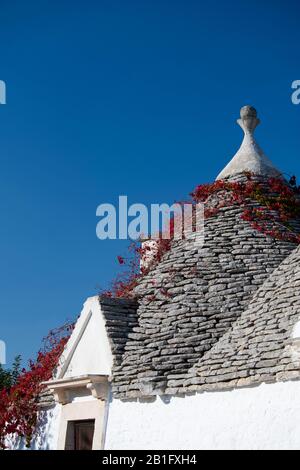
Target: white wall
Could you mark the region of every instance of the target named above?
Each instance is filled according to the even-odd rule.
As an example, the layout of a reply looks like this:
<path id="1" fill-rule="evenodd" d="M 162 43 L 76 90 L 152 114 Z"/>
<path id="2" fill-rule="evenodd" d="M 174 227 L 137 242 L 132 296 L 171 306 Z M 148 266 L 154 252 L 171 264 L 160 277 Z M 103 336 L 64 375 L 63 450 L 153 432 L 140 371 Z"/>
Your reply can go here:
<path id="1" fill-rule="evenodd" d="M 207 392 L 183 398 L 172 398 L 168 404 L 164 403 L 159 397 L 153 403 L 124 402 L 113 400 L 109 409 L 105 449 L 287 449 L 300 449 L 300 381 L 291 382 L 266 384 L 255 387 L 221 392 Z"/>
<path id="2" fill-rule="evenodd" d="M 31 449 L 38 450 L 53 450 L 57 448 L 57 444 L 59 427 L 60 418 L 62 406 L 57 403 L 55 406 L 47 410 L 40 412 L 39 417 L 40 426 L 38 428 L 38 432 L 35 436 L 31 444 Z"/>
<path id="3" fill-rule="evenodd" d="M 53 450 L 57 448 L 58 435 L 60 418 L 61 412 L 61 405 L 58 404 L 50 408 L 42 410 L 39 414 L 38 424 L 37 431 L 32 439 L 30 449 L 35 450 Z M 9 449 L 22 450 L 27 450 L 24 439 L 20 438 L 15 435 L 9 435 L 6 440 L 6 444 Z"/>

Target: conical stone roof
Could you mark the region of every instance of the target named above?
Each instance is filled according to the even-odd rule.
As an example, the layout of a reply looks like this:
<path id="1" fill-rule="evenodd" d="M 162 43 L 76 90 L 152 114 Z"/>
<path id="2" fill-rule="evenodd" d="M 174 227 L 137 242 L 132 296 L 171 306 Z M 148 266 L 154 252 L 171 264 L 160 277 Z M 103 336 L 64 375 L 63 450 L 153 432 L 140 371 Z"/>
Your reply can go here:
<path id="1" fill-rule="evenodd" d="M 114 332 L 113 345 L 117 336 L 121 341 L 113 369 L 112 388 L 114 396 L 124 399 L 162 394 L 172 394 L 181 393 L 217 383 L 221 383 L 246 378 L 249 367 L 246 356 L 241 356 L 245 369 L 241 370 L 239 378 L 230 375 L 224 381 L 215 378 L 216 370 L 226 366 L 226 362 L 220 364 L 222 353 L 218 356 L 217 367 L 213 367 L 215 350 L 219 355 L 218 346 L 249 307 L 255 294 L 272 273 L 296 249 L 296 244 L 267 236 L 257 231 L 246 221 L 241 218 L 244 209 L 236 205 L 219 208 L 217 215 L 205 220 L 204 244 L 201 248 L 197 242 L 198 233 L 186 240 L 173 241 L 171 249 L 163 257 L 160 263 L 142 278 L 136 290 L 138 302 L 134 321 L 123 328 L 118 309 L 118 300 L 113 301 L 117 321 L 114 325 L 113 316 L 109 326 Z M 269 176 L 280 176 L 280 172 L 265 158 L 253 139 L 253 132 L 258 123 L 256 112 L 253 108 L 245 107 L 241 113 L 241 124 L 245 132 L 245 139 L 240 152 L 234 158 L 234 165 L 229 164 L 221 174 L 225 178 L 243 175 L 246 170 L 267 181 Z M 244 329 L 251 335 L 250 325 Z M 249 208 L 256 203 L 248 201 Z M 260 333 L 258 321 L 256 334 Z M 266 320 L 272 322 L 271 317 Z"/>
<path id="2" fill-rule="evenodd" d="M 200 247 L 197 241 L 198 233 L 186 240 L 173 241 L 171 249 L 163 257 L 160 263 L 142 278 L 136 290 L 138 297 L 137 302 L 132 300 L 99 298 L 114 359 L 112 378 L 113 397 L 124 399 L 141 398 L 156 395 L 174 395 L 206 390 L 229 388 L 300 377 L 300 338 L 292 338 L 300 315 L 300 249 L 294 243 L 272 238 L 257 231 L 247 222 L 241 218 L 242 208 L 235 205 L 220 208 L 216 216 L 205 219 L 204 245 Z M 256 167 L 239 164 L 228 172 L 228 177 L 236 178 L 246 170 L 253 172 L 260 178 L 281 175 L 253 144 L 251 151 Z M 241 114 L 245 130 L 253 130 L 257 124 L 256 112 L 248 108 Z M 244 162 L 240 155 L 235 157 L 239 162 Z"/>

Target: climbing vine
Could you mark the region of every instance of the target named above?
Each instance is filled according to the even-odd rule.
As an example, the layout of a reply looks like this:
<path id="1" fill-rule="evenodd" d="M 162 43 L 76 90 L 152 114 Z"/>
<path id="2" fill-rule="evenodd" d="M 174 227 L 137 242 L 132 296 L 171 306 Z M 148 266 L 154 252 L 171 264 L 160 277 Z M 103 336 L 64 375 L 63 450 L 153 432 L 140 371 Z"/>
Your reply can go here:
<path id="1" fill-rule="evenodd" d="M 44 390 L 43 382 L 51 379 L 60 357 L 73 328 L 73 324 L 68 323 L 57 329 L 51 330 L 47 337 L 43 339 L 43 348 L 39 351 L 35 361 L 29 361 L 29 366 L 27 370 L 23 369 L 16 382 L 11 388 L 5 388 L 0 391 L 0 448 L 4 449 L 6 445 L 5 439 L 7 435 L 13 434 L 25 439 L 26 445 L 29 446 L 36 426 L 38 411 L 38 400 L 40 393 Z"/>
<path id="2" fill-rule="evenodd" d="M 170 239 L 157 238 L 155 249 L 147 245 L 143 245 L 142 243 L 135 241 L 130 244 L 128 248 L 128 254 L 126 257 L 120 256 L 117 257 L 118 263 L 127 268 L 124 272 L 118 274 L 116 278 L 112 282 L 110 288 L 101 292 L 101 296 L 112 298 L 135 298 L 134 289 L 137 285 L 140 278 L 146 275 L 152 268 L 155 265 L 161 261 L 162 257 L 170 248 L 173 235 L 172 234 Z M 148 256 L 152 257 L 150 262 L 143 265 L 140 260 L 146 260 Z"/>
<path id="3" fill-rule="evenodd" d="M 206 219 L 216 216 L 223 207 L 238 206 L 242 209 L 241 216 L 242 220 L 247 221 L 256 231 L 273 238 L 295 243 L 300 243 L 300 237 L 294 223 L 300 220 L 300 191 L 296 183 L 296 179 L 293 175 L 288 183 L 282 178 L 259 179 L 249 172 L 244 172 L 244 177 L 242 181 L 233 181 L 219 180 L 210 184 L 204 184 L 197 186 L 191 194 L 190 204 L 195 204 L 200 202 L 205 203 L 204 215 Z M 112 282 L 110 289 L 102 292 L 103 296 L 119 298 L 135 298 L 134 290 L 140 280 L 144 276 L 161 261 L 162 257 L 171 247 L 174 234 L 174 220 L 171 219 L 170 239 L 165 239 L 161 236 L 157 239 L 156 249 L 152 251 L 150 263 L 143 264 L 142 260 L 147 259 L 152 248 L 137 242 L 132 243 L 129 247 L 129 255 L 125 257 L 118 256 L 119 264 L 128 268 Z"/>
<path id="4" fill-rule="evenodd" d="M 241 218 L 249 223 L 256 230 L 270 237 L 295 243 L 300 243 L 300 237 L 295 228 L 295 223 L 300 217 L 300 194 L 299 187 L 296 186 L 296 178 L 292 177 L 289 184 L 284 180 L 280 178 L 272 178 L 258 180 L 250 173 L 245 173 L 245 177 L 246 181 L 233 182 L 221 180 L 209 185 L 198 185 L 192 194 L 193 201 L 202 202 L 208 201 L 212 195 L 218 195 L 217 202 L 213 208 L 208 208 L 205 212 L 206 218 L 212 215 L 216 215 L 223 206 L 237 205 L 242 208 Z"/>

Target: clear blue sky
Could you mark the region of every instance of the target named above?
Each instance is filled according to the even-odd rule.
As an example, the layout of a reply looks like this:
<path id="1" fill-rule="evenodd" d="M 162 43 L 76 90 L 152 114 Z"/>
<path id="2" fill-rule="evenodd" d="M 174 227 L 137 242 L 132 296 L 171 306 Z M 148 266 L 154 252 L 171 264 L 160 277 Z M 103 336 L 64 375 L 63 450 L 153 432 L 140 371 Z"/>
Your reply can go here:
<path id="1" fill-rule="evenodd" d="M 129 203 L 171 202 L 185 197 L 199 183 L 213 180 L 239 147 L 242 134 L 235 122 L 241 105 L 252 104 L 257 107 L 262 123 L 256 135 L 266 153 L 283 171 L 300 175 L 299 151 L 300 107 L 291 103 L 291 82 L 300 78 L 299 57 L 300 32 L 299 23 L 300 7 L 292 0 L 239 1 L 161 0 L 153 1 L 107 0 L 45 1 L 1 0 L 0 55 L 0 79 L 7 83 L 7 105 L 0 107 L 0 207 L 1 219 L 0 240 L 1 272 L 0 295 L 1 325 L 0 338 L 7 342 L 9 363 L 18 352 L 26 359 L 36 354 L 42 338 L 50 329 L 77 315 L 86 297 L 96 294 L 99 286 L 105 287 L 119 269 L 116 256 L 124 253 L 127 242 L 101 241 L 96 238 L 96 207 L 103 202 L 116 203 L 119 194 L 128 194 Z"/>

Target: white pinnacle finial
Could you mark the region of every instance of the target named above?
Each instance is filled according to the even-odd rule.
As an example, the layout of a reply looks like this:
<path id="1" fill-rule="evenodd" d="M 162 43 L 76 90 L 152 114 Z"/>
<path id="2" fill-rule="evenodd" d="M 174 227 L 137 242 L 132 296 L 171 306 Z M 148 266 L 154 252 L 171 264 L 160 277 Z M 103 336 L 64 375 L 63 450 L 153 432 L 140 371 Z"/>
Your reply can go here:
<path id="1" fill-rule="evenodd" d="M 257 110 L 251 106 L 245 106 L 241 108 L 240 117 L 237 122 L 243 130 L 245 134 L 242 144 L 239 150 L 228 164 L 218 176 L 217 180 L 235 176 L 244 172 L 247 171 L 257 175 L 278 177 L 281 176 L 281 172 L 275 168 L 271 161 L 266 156 L 255 140 L 254 135 L 254 131 L 261 121 L 257 117 Z"/>

